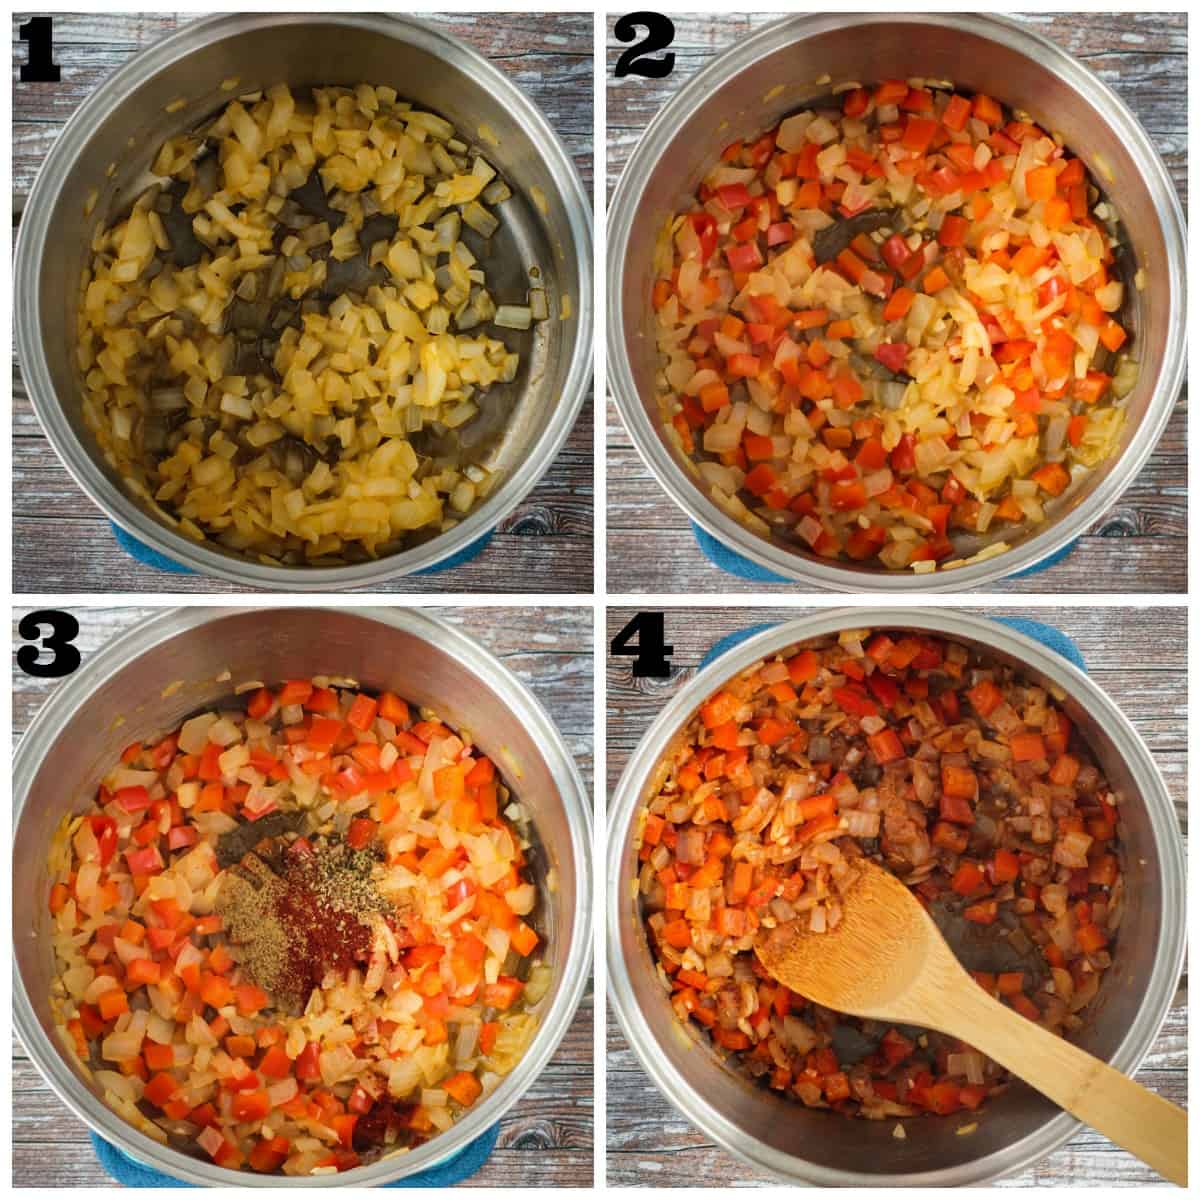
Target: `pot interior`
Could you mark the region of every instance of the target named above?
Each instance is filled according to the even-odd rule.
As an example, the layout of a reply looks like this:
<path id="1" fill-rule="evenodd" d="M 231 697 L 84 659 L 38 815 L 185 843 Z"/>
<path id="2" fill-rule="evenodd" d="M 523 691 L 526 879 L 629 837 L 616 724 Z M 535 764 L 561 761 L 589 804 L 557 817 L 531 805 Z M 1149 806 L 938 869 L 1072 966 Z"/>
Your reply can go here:
<path id="1" fill-rule="evenodd" d="M 507 477 L 533 457 L 565 390 L 581 330 L 580 320 L 558 320 L 564 298 L 576 315 L 587 302 L 578 258 L 581 233 L 562 179 L 551 167 L 537 131 L 460 49 L 416 25 L 377 17 L 314 16 L 237 16 L 211 29 L 199 28 L 169 48 L 153 47 L 138 60 L 142 69 L 135 82 L 109 97 L 110 106 L 88 134 L 67 126 L 74 157 L 65 166 L 41 252 L 36 303 L 45 364 L 57 404 L 52 421 L 75 455 L 88 458 L 102 477 L 94 481 L 110 511 L 136 504 L 97 446 L 82 416 L 75 348 L 81 279 L 94 230 L 118 219 L 156 178 L 148 170 L 163 140 L 197 128 L 237 97 L 284 81 L 294 92 L 320 85 L 390 84 L 403 97 L 444 117 L 501 173 L 514 195 L 493 208 L 501 222 L 485 261 L 490 288 L 498 303 L 524 304 L 529 286 L 545 288 L 551 317 L 523 332 L 488 326 L 488 331 L 522 356 L 516 380 L 490 388 L 481 422 L 502 414 L 508 424 L 486 464 Z M 475 512 L 499 508 L 505 489 L 502 483 Z M 167 523 L 139 503 L 137 507 L 167 531 Z M 236 559 L 214 541 L 205 542 L 206 548 Z M 85 198 L 96 192 L 95 208 L 85 213 Z M 165 111 L 182 99 L 182 110 Z"/>
<path id="2" fill-rule="evenodd" d="M 493 761 L 531 819 L 530 872 L 539 886 L 539 904 L 531 919 L 541 936 L 554 981 L 540 1008 L 544 1023 L 571 986 L 568 974 L 577 909 L 586 906 L 568 816 L 570 770 L 539 731 L 545 720 L 507 680 L 479 667 L 484 659 L 464 652 L 462 643 L 440 626 L 400 615 L 380 620 L 359 613 L 318 609 L 270 609 L 258 611 L 213 611 L 203 624 L 193 626 L 184 611 L 159 619 L 154 643 L 135 649 L 105 676 L 73 680 L 69 714 L 23 753 L 32 756 L 13 845 L 13 948 L 17 973 L 34 1018 L 51 1047 L 27 1047 L 51 1082 L 76 1094 L 92 1087 L 61 1054 L 48 999 L 53 970 L 47 857 L 52 837 L 63 817 L 87 810 L 100 780 L 130 742 L 163 735 L 197 710 L 231 700 L 237 682 L 259 680 L 271 684 L 318 674 L 349 676 L 370 691 L 390 689 L 416 705 L 433 707 L 450 727 L 468 732 Z M 135 1133 L 96 1096 L 90 1103 L 130 1136 Z M 520 1069 L 501 1086 L 512 1091 Z"/>
<path id="3" fill-rule="evenodd" d="M 979 1161 L 997 1155 L 989 1176 L 1010 1170 L 1020 1142 L 1034 1135 L 1061 1110 L 1025 1084 L 1015 1080 L 1003 1096 L 990 1099 L 980 1111 L 904 1120 L 905 1139 L 895 1138 L 896 1119 L 873 1121 L 847 1118 L 787 1100 L 727 1068 L 694 1022 L 682 1027 L 659 980 L 637 900 L 623 900 L 618 943 L 628 971 L 636 1021 L 645 1026 L 676 1094 L 699 1098 L 711 1123 L 705 1131 L 755 1161 L 797 1180 L 810 1180 L 811 1167 L 880 1177 L 881 1187 L 902 1184 L 905 1176 L 974 1166 L 977 1172 L 964 1182 L 979 1182 Z M 1152 822 L 1138 785 L 1124 757 L 1092 711 L 1072 696 L 1061 702 L 1113 787 L 1123 798 L 1119 831 L 1122 866 L 1126 881 L 1126 910 L 1114 947 L 1114 961 L 1075 1041 L 1092 1055 L 1110 1061 L 1130 1033 L 1160 955 L 1169 955 L 1159 916 L 1166 899 Z M 1025 677 L 1060 694 L 1061 687 L 1017 658 L 974 639 L 929 629 L 880 624 L 871 627 L 944 636 L 981 650 L 1021 670 Z M 633 836 L 637 814 L 625 832 L 619 878 L 620 896 L 632 897 L 639 867 Z M 965 1135 L 956 1131 L 969 1125 L 977 1126 Z"/>
<path id="4" fill-rule="evenodd" d="M 1156 180 L 1148 179 L 1146 151 L 1127 132 L 1135 125 L 1129 114 L 1095 105 L 1095 81 L 1081 65 L 1066 73 L 1028 56 L 1011 28 L 998 22 L 985 27 L 951 15 L 925 17 L 810 18 L 796 23 L 796 33 L 781 26 L 774 38 L 761 40 L 752 61 L 733 50 L 727 72 L 698 95 L 688 94 L 692 107 L 671 134 L 664 131 L 656 162 L 634 157 L 641 189 L 628 197 L 632 213 L 621 287 L 621 335 L 637 396 L 632 432 L 636 440 L 655 439 L 688 508 L 705 513 L 716 528 L 733 524 L 715 504 L 687 459 L 662 429 L 655 383 L 657 357 L 651 301 L 656 243 L 670 215 L 692 207 L 695 189 L 732 139 L 750 139 L 794 111 L 831 102 L 833 88 L 852 81 L 868 86 L 886 78 L 924 78 L 950 81 L 969 92 L 982 91 L 1029 115 L 1083 159 L 1119 214 L 1129 246 L 1127 279 L 1144 270 L 1145 291 L 1128 286 L 1124 320 L 1142 372 L 1126 403 L 1128 413 L 1119 452 L 1047 505 L 1048 523 L 1016 533 L 1006 530 L 983 535 L 954 534 L 956 550 L 967 556 L 998 540 L 1016 548 L 1029 542 L 1091 498 L 1114 473 L 1149 412 L 1168 345 L 1178 344 L 1173 329 L 1181 319 L 1182 279 L 1171 274 L 1172 246 L 1162 226 L 1169 200 Z M 828 563 L 776 536 L 765 537 L 737 525 L 743 541 L 768 543 L 793 559 L 800 572 L 806 561 Z M 848 561 L 835 563 L 850 589 L 874 575 L 901 581 L 911 576 Z M 1160 396 L 1156 408 L 1174 401 Z"/>

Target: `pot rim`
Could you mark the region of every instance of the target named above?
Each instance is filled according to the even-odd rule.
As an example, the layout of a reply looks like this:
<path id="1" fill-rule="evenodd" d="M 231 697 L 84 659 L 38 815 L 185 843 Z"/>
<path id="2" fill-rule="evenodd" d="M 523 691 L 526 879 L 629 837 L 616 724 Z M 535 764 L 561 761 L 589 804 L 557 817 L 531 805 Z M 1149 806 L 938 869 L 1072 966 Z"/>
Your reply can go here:
<path id="1" fill-rule="evenodd" d="M 943 593 L 974 589 L 1033 567 L 1070 544 L 1115 503 L 1152 454 L 1174 409 L 1186 372 L 1185 222 L 1181 202 L 1156 146 L 1130 109 L 1110 86 L 1053 41 L 1012 19 L 988 14 L 875 13 L 871 14 L 800 14 L 771 23 L 709 60 L 653 117 L 626 164 L 609 205 L 606 303 L 608 383 L 617 409 L 642 462 L 674 503 L 709 534 L 744 557 L 790 581 L 842 592 L 877 593 Z M 697 489 L 659 435 L 656 420 L 643 408 L 626 351 L 622 284 L 630 234 L 641 203 L 644 185 L 667 145 L 680 133 L 692 111 L 728 77 L 747 69 L 766 53 L 851 24 L 907 24 L 946 27 L 995 41 L 1059 75 L 1121 137 L 1137 161 L 1156 208 L 1166 253 L 1169 302 L 1167 340 L 1145 414 L 1125 449 L 1083 503 L 1079 503 L 1018 544 L 980 562 L 921 575 L 910 571 L 856 570 L 793 552 L 749 531 Z"/>
<path id="2" fill-rule="evenodd" d="M 108 77 L 87 97 L 68 121 L 41 166 L 25 206 L 16 239 L 13 279 L 14 294 L 25 298 L 15 309 L 17 361 L 37 419 L 65 469 L 91 501 L 125 532 L 182 566 L 206 576 L 265 589 L 318 592 L 373 585 L 434 567 L 494 530 L 528 495 L 557 457 L 583 408 L 592 374 L 593 306 L 592 208 L 573 161 L 538 106 L 502 71 L 464 41 L 417 18 L 401 14 L 253 13 L 219 14 L 191 21 L 144 49 Z M 418 47 L 442 61 L 454 57 L 470 73 L 483 80 L 496 101 L 521 118 L 561 191 L 561 202 L 574 239 L 573 254 L 582 294 L 572 299 L 578 334 L 560 397 L 526 459 L 507 474 L 493 495 L 452 529 L 410 549 L 369 562 L 337 567 L 269 566 L 195 542 L 158 521 L 104 474 L 87 443 L 72 430 L 50 376 L 40 317 L 41 267 L 44 246 L 51 234 L 49 216 L 58 199 L 69 168 L 108 112 L 147 76 L 168 68 L 221 37 L 286 25 L 332 25 L 358 28 Z"/>
<path id="3" fill-rule="evenodd" d="M 525 1055 L 486 1101 L 426 1144 L 410 1152 L 331 1176 L 287 1178 L 288 1187 L 376 1186 L 399 1180 L 443 1163 L 496 1123 L 521 1099 L 549 1062 L 574 1018 L 589 977 L 592 923 L 591 812 L 582 776 L 562 736 L 537 697 L 495 655 L 445 621 L 422 610 L 376 607 L 343 608 L 320 606 L 432 640 L 504 694 L 521 702 L 521 717 L 534 728 L 559 787 L 570 836 L 569 852 L 577 875 L 577 901 L 569 926 L 570 949 L 561 976 L 559 993 L 548 1008 Z M 222 1168 L 162 1145 L 130 1125 L 79 1079 L 35 1015 L 14 955 L 13 964 L 13 1028 L 37 1069 L 66 1107 L 92 1130 L 139 1161 L 182 1182 L 203 1186 L 276 1186 L 280 1177 Z M 43 703 L 18 744 L 13 761 L 13 833 L 15 837 L 29 788 L 44 760 L 36 744 L 65 726 L 118 666 L 180 635 L 227 617 L 264 611 L 252 606 L 174 608 L 164 611 L 106 643 Z M 285 606 L 272 611 L 310 613 L 314 609 Z"/>
<path id="4" fill-rule="evenodd" d="M 1186 895 L 1186 871 L 1179 826 L 1168 790 L 1148 747 L 1121 710 L 1088 674 L 1036 640 L 993 619 L 958 609 L 870 606 L 819 610 L 754 634 L 698 672 L 666 705 L 637 743 L 612 795 L 605 868 L 609 995 L 619 1023 L 640 1064 L 669 1101 L 692 1123 L 734 1156 L 789 1183 L 880 1188 L 978 1185 L 1021 1171 L 1062 1146 L 1083 1124 L 1061 1111 L 1039 1129 L 1010 1146 L 967 1164 L 910 1174 L 873 1174 L 822 1167 L 774 1150 L 752 1139 L 700 1097 L 681 1087 L 664 1055 L 657 1052 L 658 1039 L 632 995 L 629 966 L 621 954 L 620 925 L 628 919 L 629 882 L 622 870 L 630 828 L 642 802 L 645 785 L 670 740 L 712 690 L 765 655 L 812 638 L 850 628 L 908 627 L 952 638 L 961 636 L 1006 653 L 1054 681 L 1094 715 L 1141 784 L 1141 800 L 1149 817 L 1165 894 Z M 1185 948 L 1184 904 L 1166 907 L 1154 963 L 1139 1013 L 1108 1062 L 1131 1076 L 1147 1054 L 1162 1025 L 1177 986 Z"/>

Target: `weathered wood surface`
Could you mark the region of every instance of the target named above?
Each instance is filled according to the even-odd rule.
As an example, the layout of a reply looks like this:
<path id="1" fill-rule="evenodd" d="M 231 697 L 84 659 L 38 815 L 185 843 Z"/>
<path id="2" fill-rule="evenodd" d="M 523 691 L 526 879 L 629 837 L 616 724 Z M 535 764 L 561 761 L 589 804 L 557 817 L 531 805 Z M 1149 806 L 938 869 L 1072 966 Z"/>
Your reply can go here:
<path id="1" fill-rule="evenodd" d="M 1145 739 L 1169 785 L 1182 830 L 1186 831 L 1187 681 L 1185 608 L 1025 608 L 989 608 L 991 616 L 1026 616 L 1059 627 L 1078 643 L 1093 678 L 1115 701 Z M 607 1180 L 610 1186 L 689 1186 L 766 1185 L 776 1182 L 720 1149 L 673 1108 L 641 1068 L 610 1010 L 606 1035 Z M 807 611 L 799 608 L 698 608 L 666 609 L 666 638 L 674 646 L 672 675 L 666 680 L 634 679 L 628 658 L 609 658 L 607 666 L 607 770 L 610 793 L 632 751 L 658 712 L 695 673 L 705 653 L 722 637 L 747 627 L 791 619 Z M 1091 1185 L 1144 1185 L 1163 1181 L 1149 1168 L 1092 1130 L 1084 1129 L 1061 1149 L 1000 1186 Z M 1187 1103 L 1187 982 L 1184 974 L 1165 1024 L 1136 1078 L 1177 1103 Z M 637 610 L 613 607 L 607 614 L 607 638 L 610 642 Z"/>
<path id="2" fill-rule="evenodd" d="M 586 996 L 558 1051 L 522 1101 L 503 1119 L 498 1147 L 469 1186 L 587 1187 L 593 1180 L 593 997 L 590 983 Z M 435 608 L 428 610 L 478 640 L 526 683 L 554 718 L 591 789 L 593 765 L 593 687 L 592 618 L 590 609 L 559 607 L 536 610 L 500 607 L 477 609 Z M 92 1152 L 84 1125 L 71 1115 L 41 1078 L 17 1039 L 13 1039 L 12 1183 L 18 1187 L 96 1187 L 113 1185 Z M 75 609 L 82 626 L 77 643 L 84 657 L 159 609 L 131 608 Z M 13 732 L 16 739 L 60 681 L 31 679 L 13 667 Z M 27 610 L 14 611 L 13 637 L 17 623 Z"/>
<path id="3" fill-rule="evenodd" d="M 108 523 L 66 473 L 33 415 L 17 367 L 14 371 L 13 428 L 14 589 L 26 593 L 234 592 L 254 590 L 206 577 L 166 574 L 133 560 L 118 547 Z M 394 592 L 591 592 L 593 572 L 593 404 L 590 396 L 569 438 L 542 481 L 500 525 L 485 553 L 451 572 L 400 579 L 374 590 Z M 589 191 L 592 185 L 592 16 L 588 14 L 525 14 L 431 15 L 426 18 L 439 29 L 460 37 L 506 72 L 540 107 L 570 152 Z M 90 92 L 129 58 L 192 17 L 180 14 L 55 14 L 55 60 L 63 70 L 61 83 L 13 85 L 13 213 L 19 214 L 42 162 L 66 121 Z M 12 29 L 14 63 L 26 62 L 27 48 L 16 35 L 23 17 L 15 16 Z"/>
<path id="4" fill-rule="evenodd" d="M 1153 456 L 1119 502 L 1089 528 L 1066 561 L 1035 576 L 996 584 L 994 591 L 1083 594 L 1100 591 L 1161 593 L 1186 591 L 1186 435 L 1187 387 Z M 1185 206 L 1187 201 L 1187 19 L 1183 13 L 1020 14 L 1018 18 L 1074 54 L 1118 92 L 1146 127 L 1163 157 Z M 687 518 L 667 497 L 642 462 L 610 401 L 606 406 L 607 428 L 609 591 L 621 593 L 747 593 L 796 591 L 795 584 L 761 584 L 740 580 L 712 565 L 697 546 Z M 675 92 L 714 55 L 778 16 L 741 13 L 707 17 L 672 16 L 676 28 L 674 72 L 664 80 L 612 76 L 612 66 L 626 46 L 615 40 L 609 17 L 607 91 L 607 186 L 610 197 L 626 161 L 649 121 Z"/>
<path id="5" fill-rule="evenodd" d="M 539 105 L 571 154 L 586 186 L 591 188 L 593 165 L 592 144 L 593 28 L 590 14 L 551 13 L 416 14 L 441 31 L 458 37 L 502 69 Z M 86 96 L 133 55 L 202 14 L 82 13 L 54 15 L 55 62 L 63 69 L 60 83 L 21 84 L 14 87 L 13 189 L 18 205 L 25 199 L 46 153 L 62 126 Z M 26 62 L 28 47 L 17 37 L 17 27 L 26 17 L 14 15 L 12 33 L 15 62 Z"/>

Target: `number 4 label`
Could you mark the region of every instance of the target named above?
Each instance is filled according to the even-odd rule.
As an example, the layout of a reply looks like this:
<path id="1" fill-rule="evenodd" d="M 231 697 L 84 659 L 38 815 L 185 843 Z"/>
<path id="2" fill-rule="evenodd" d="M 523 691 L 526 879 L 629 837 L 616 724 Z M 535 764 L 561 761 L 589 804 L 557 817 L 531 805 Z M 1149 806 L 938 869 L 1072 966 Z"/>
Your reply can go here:
<path id="1" fill-rule="evenodd" d="M 668 678 L 671 671 L 670 657 L 673 652 L 673 646 L 665 643 L 665 614 L 661 612 L 639 612 L 617 635 L 611 643 L 610 652 L 615 656 L 633 657 L 632 673 L 635 677 Z"/>

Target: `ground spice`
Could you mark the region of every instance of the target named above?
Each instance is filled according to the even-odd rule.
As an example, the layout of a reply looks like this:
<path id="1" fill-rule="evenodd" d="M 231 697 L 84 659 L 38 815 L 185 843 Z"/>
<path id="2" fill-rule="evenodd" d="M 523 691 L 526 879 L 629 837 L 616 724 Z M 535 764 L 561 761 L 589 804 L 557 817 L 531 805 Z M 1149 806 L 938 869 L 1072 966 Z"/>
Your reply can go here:
<path id="1" fill-rule="evenodd" d="M 391 905 L 381 896 L 372 878 L 376 857 L 368 850 L 353 850 L 338 840 L 297 838 L 290 842 L 268 836 L 228 871 L 215 903 L 248 974 L 271 996 L 274 1007 L 303 1012 L 313 989 L 320 986 L 329 970 L 342 974 L 368 961 L 374 942 L 374 921 L 392 915 Z"/>

